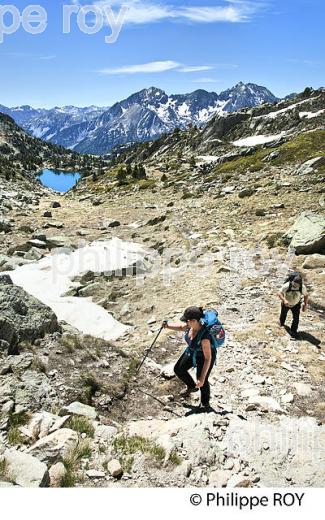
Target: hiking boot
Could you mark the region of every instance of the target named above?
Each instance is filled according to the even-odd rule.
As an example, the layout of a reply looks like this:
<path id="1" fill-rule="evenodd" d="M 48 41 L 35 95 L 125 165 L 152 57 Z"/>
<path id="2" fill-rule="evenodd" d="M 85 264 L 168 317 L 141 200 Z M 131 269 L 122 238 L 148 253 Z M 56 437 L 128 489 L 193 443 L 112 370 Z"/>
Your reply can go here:
<path id="1" fill-rule="evenodd" d="M 187 387 L 187 388 L 181 391 L 180 394 L 181 397 L 186 398 L 190 396 L 190 394 L 198 391 L 198 388 L 194 387 L 194 388 Z"/>
<path id="2" fill-rule="evenodd" d="M 202 412 L 202 413 L 206 412 L 206 413 L 210 411 L 211 409 L 210 403 L 203 403 L 201 402 L 198 408 L 198 412 Z"/>

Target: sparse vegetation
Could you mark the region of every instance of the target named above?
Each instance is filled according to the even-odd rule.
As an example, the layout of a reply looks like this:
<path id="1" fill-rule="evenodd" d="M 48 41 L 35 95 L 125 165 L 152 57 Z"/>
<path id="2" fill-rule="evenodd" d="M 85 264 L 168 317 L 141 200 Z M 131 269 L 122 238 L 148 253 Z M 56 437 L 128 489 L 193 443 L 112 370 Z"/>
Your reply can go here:
<path id="1" fill-rule="evenodd" d="M 23 438 L 21 432 L 19 431 L 19 427 L 27 424 L 30 419 L 30 415 L 25 412 L 19 413 L 11 413 L 9 416 L 9 424 L 7 436 L 8 438 L 8 442 L 12 445 L 17 445 L 23 443 Z"/>
<path id="2" fill-rule="evenodd" d="M 85 433 L 88 437 L 93 438 L 94 436 L 95 430 L 91 423 L 86 417 L 78 416 L 71 416 L 66 425 L 69 428 L 81 434 L 81 433 Z"/>
<path id="3" fill-rule="evenodd" d="M 138 452 L 148 455 L 151 459 L 160 465 L 162 465 L 166 455 L 165 449 L 152 441 L 140 436 L 131 436 L 121 435 L 123 436 L 116 437 L 113 442 L 113 446 L 116 451 L 123 456 L 132 455 Z"/>
<path id="4" fill-rule="evenodd" d="M 78 472 L 80 468 L 80 464 L 82 459 L 87 459 L 91 457 L 91 449 L 90 445 L 88 441 L 80 441 L 77 446 L 72 449 L 62 460 L 63 465 L 65 466 L 66 472 L 65 476 L 61 479 L 60 487 L 74 487 L 74 486 L 78 480 Z"/>

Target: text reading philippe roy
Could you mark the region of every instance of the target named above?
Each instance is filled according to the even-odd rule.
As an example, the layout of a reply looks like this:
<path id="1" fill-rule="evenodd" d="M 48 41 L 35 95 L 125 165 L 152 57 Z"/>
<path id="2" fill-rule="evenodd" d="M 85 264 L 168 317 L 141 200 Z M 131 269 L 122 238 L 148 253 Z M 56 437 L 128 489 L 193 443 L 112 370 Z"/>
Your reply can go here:
<path id="1" fill-rule="evenodd" d="M 190 503 L 194 506 L 200 506 L 227 508 L 236 508 L 240 510 L 252 510 L 261 507 L 288 508 L 302 507 L 305 496 L 305 493 L 289 492 L 276 492 L 272 493 L 268 496 L 247 495 L 237 493 L 207 492 L 205 493 L 195 493 L 190 496 Z"/>

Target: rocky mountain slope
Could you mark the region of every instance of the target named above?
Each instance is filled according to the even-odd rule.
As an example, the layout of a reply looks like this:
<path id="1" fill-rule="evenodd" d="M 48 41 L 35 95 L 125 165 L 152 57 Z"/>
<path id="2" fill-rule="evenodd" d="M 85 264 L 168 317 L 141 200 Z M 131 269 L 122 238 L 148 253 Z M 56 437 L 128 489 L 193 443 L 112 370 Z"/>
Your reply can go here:
<path id="1" fill-rule="evenodd" d="M 83 156 L 77 153 L 30 136 L 7 115 L 0 113 L 0 176 L 7 180 L 14 179 L 20 179 L 23 183 L 28 177 L 28 180 L 35 178 L 35 173 L 45 167 L 50 167 L 59 168 L 63 170 L 77 170 L 83 172 L 95 171 L 94 168 L 101 168 L 104 162 L 100 159 L 89 156 Z"/>
<path id="2" fill-rule="evenodd" d="M 10 182 L 2 181 L 1 206 L 10 225 L 0 233 L 1 259 L 0 300 L 9 302 L 1 314 L 0 387 L 0 481 L 7 486 L 62 486 L 131 487 L 144 486 L 279 487 L 325 486 L 324 459 L 325 414 L 324 291 L 325 283 L 324 156 L 324 90 L 307 92 L 282 104 L 215 117 L 205 129 L 177 132 L 149 144 L 141 144 L 116 159 L 103 175 L 86 177 L 64 197 L 48 192 L 34 201 L 15 205 Z M 173 365 L 185 347 L 182 335 L 169 331 L 162 332 L 155 347 L 138 374 L 137 367 L 158 332 L 162 319 L 177 321 L 186 306 L 195 304 L 217 308 L 227 331 L 227 343 L 218 353 L 218 361 L 211 374 L 211 412 L 198 413 L 196 393 L 187 402 L 178 397 L 182 386 L 173 374 Z M 42 260 L 39 280 L 44 280 L 56 247 L 62 254 L 57 256 L 71 260 L 71 285 L 65 296 L 70 302 L 91 301 L 128 329 L 113 341 L 84 334 L 66 322 L 55 319 L 38 288 L 38 301 L 9 281 L 21 275 L 16 266 L 24 264 L 26 271 Z M 278 326 L 279 304 L 277 293 L 289 269 L 301 270 L 310 295 L 310 307 L 301 315 L 300 339 L 293 342 L 286 329 Z M 72 259 L 97 240 L 110 253 L 117 239 L 128 248 L 135 244 L 143 251 L 141 261 L 135 267 L 131 256 L 129 269 L 106 269 L 110 254 L 88 258 L 86 264 L 73 264 Z M 145 165 L 146 178 L 133 176 L 135 164 Z M 242 142 L 257 135 L 272 136 L 270 141 Z M 7 355 L 8 348 L 18 349 L 19 355 Z M 31 309 L 37 309 L 33 328 Z M 26 288 L 31 281 L 21 279 Z"/>
<path id="3" fill-rule="evenodd" d="M 245 84 L 241 82 L 235 86 L 219 94 L 202 90 L 198 90 L 189 94 L 168 96 L 163 90 L 152 87 L 136 93 L 108 108 L 88 107 L 83 109 L 75 107 L 56 107 L 50 110 L 41 109 L 35 110 L 28 106 L 12 108 L 0 107 L 0 111 L 8 114 L 27 131 L 34 136 L 75 150 L 82 153 L 103 154 L 108 152 L 115 146 L 134 142 L 151 140 L 176 128 L 186 128 L 189 124 L 203 126 L 215 113 L 233 112 L 244 107 L 253 107 L 267 102 L 274 103 L 278 100 L 268 89 L 251 83 Z"/>

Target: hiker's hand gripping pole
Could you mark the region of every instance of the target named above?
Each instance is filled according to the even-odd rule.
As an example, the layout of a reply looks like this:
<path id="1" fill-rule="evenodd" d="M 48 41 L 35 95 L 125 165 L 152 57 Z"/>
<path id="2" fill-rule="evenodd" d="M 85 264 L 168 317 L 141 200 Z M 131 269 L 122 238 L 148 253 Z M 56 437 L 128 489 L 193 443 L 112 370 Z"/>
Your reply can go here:
<path id="1" fill-rule="evenodd" d="M 147 351 L 144 357 L 137 370 L 137 375 L 149 354 L 152 350 L 161 332 L 165 327 L 166 321 L 164 321 L 161 326 L 153 342 L 150 347 Z"/>

